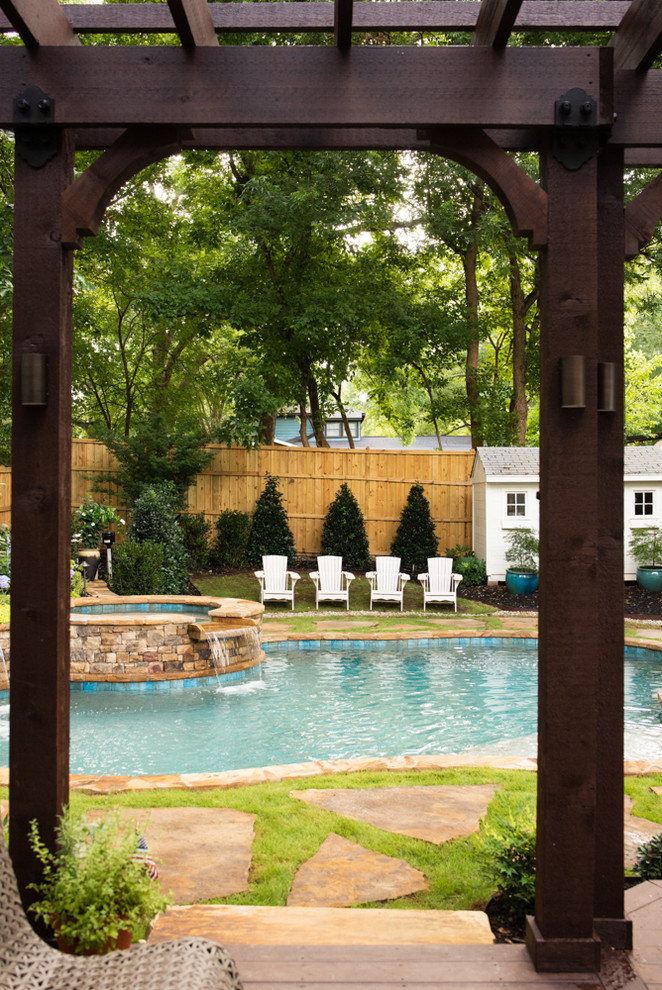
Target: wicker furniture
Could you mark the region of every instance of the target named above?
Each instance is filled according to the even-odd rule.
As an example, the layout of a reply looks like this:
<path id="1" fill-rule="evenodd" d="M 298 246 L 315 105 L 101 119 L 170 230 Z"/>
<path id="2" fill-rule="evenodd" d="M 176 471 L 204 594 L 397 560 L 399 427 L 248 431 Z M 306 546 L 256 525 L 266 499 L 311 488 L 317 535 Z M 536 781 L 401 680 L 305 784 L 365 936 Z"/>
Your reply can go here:
<path id="1" fill-rule="evenodd" d="M 140 945 L 129 949 L 91 957 L 68 955 L 50 947 L 35 934 L 25 915 L 7 848 L 0 832 L 0 985 L 3 990 L 123 990 L 230 990 L 241 990 L 241 984 L 234 962 L 218 944 L 199 938 L 179 939 L 154 945 Z"/>

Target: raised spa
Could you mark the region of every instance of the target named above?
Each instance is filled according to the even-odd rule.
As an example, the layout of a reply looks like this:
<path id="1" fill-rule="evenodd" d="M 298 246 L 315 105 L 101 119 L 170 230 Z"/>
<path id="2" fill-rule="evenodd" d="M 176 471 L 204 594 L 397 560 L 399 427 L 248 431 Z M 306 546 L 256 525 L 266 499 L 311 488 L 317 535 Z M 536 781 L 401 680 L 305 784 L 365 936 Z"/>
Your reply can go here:
<path id="1" fill-rule="evenodd" d="M 111 596 L 97 599 L 83 598 L 72 601 L 71 620 L 71 682 L 132 682 L 186 679 L 214 676 L 221 669 L 225 674 L 241 671 L 260 664 L 263 658 L 259 638 L 264 607 L 259 603 L 240 599 L 193 596 Z M 7 687 L 7 667 L 11 676 L 8 626 L 0 632 L 0 646 L 4 660 L 0 665 L 0 690 Z"/>

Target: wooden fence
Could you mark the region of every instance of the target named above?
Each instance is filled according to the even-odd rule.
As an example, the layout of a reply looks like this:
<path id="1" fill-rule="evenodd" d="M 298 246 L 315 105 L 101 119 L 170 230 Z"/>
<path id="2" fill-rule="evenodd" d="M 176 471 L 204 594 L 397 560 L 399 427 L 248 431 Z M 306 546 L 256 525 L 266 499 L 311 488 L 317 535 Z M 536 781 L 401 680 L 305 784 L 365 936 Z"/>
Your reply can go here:
<path id="1" fill-rule="evenodd" d="M 470 475 L 474 452 L 401 451 L 266 447 L 254 450 L 213 446 L 213 460 L 189 491 L 189 512 L 203 512 L 213 522 L 221 511 L 229 508 L 252 513 L 268 473 L 278 478 L 298 554 L 312 555 L 319 552 L 323 521 L 329 506 L 342 482 L 347 482 L 363 512 L 372 555 L 387 554 L 412 483 L 422 483 L 430 504 L 441 552 L 448 546 L 471 543 L 471 498 Z M 101 444 L 88 440 L 74 440 L 72 456 L 72 508 L 76 507 L 93 487 L 93 477 L 112 471 L 113 457 Z M 0 469 L 0 483 L 8 486 L 0 489 L 0 521 L 9 521 L 9 469 Z M 99 501 L 118 502 L 109 484 L 105 496 L 97 495 Z"/>

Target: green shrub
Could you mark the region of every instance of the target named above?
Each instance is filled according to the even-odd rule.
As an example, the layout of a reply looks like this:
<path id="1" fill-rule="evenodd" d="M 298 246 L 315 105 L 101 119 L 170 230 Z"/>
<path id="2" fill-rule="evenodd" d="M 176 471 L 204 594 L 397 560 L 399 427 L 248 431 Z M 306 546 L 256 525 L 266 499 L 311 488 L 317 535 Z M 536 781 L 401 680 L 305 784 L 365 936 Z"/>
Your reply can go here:
<path id="1" fill-rule="evenodd" d="M 425 572 L 427 568 L 427 559 L 436 556 L 438 551 L 438 540 L 436 536 L 434 523 L 431 516 L 429 503 L 424 493 L 423 486 L 416 482 L 411 488 L 400 518 L 400 522 L 390 549 L 391 555 L 400 557 L 402 570 L 413 572 Z"/>
<path id="2" fill-rule="evenodd" d="M 175 518 L 175 511 L 177 503 L 177 490 L 172 482 L 162 482 L 151 486 L 144 487 L 134 506 L 133 521 L 129 531 L 130 540 L 140 543 L 149 541 L 163 545 L 163 594 L 183 594 L 188 588 L 187 555 L 182 530 Z"/>
<path id="3" fill-rule="evenodd" d="M 637 853 L 637 859 L 635 865 L 635 872 L 644 880 L 651 880 L 662 879 L 662 832 L 649 841 L 639 846 Z"/>
<path id="4" fill-rule="evenodd" d="M 445 554 L 453 559 L 453 571 L 463 576 L 462 584 L 466 587 L 470 587 L 485 584 L 487 579 L 486 564 L 485 560 L 476 557 L 470 547 L 457 544 L 454 548 L 446 548 Z"/>
<path id="5" fill-rule="evenodd" d="M 107 484 L 109 479 L 122 490 L 129 504 L 138 498 L 143 487 L 164 482 L 171 482 L 176 493 L 175 506 L 179 510 L 185 507 L 187 490 L 195 481 L 196 475 L 210 463 L 214 453 L 204 448 L 209 439 L 206 432 L 196 423 L 182 420 L 172 428 L 161 413 L 153 413 L 135 427 L 130 437 L 107 430 L 100 431 L 98 437 L 115 456 L 118 465 L 112 475 L 98 478 L 97 484 Z"/>
<path id="6" fill-rule="evenodd" d="M 482 858 L 487 879 L 493 884 L 501 906 L 508 915 L 519 922 L 528 914 L 532 914 L 535 906 L 536 834 L 533 806 L 525 801 L 512 806 L 507 795 L 497 795 L 495 801 L 502 807 L 490 826 L 483 826 L 480 836 L 476 843 Z"/>
<path id="7" fill-rule="evenodd" d="M 207 520 L 203 512 L 195 514 L 182 514 L 177 518 L 183 536 L 187 557 L 188 568 L 196 570 L 204 570 L 209 566 L 210 558 L 210 540 L 212 529 L 211 521 Z"/>
<path id="8" fill-rule="evenodd" d="M 109 582 L 110 589 L 115 593 L 121 595 L 141 595 L 162 594 L 164 590 L 164 545 L 150 541 L 137 542 L 129 539 L 113 547 L 112 562 L 112 577 Z"/>
<path id="9" fill-rule="evenodd" d="M 347 484 L 343 482 L 328 510 L 323 525 L 321 540 L 322 554 L 342 556 L 344 566 L 358 570 L 365 570 L 369 561 L 369 545 L 362 513 L 355 497 Z"/>
<path id="10" fill-rule="evenodd" d="M 510 569 L 526 573 L 536 573 L 538 569 L 539 539 L 535 531 L 527 527 L 521 527 L 509 531 L 505 537 L 508 548 L 505 553 L 505 561 L 511 565 Z"/>
<path id="11" fill-rule="evenodd" d="M 236 510 L 226 509 L 219 514 L 215 526 L 216 533 L 210 551 L 210 562 L 213 567 L 224 568 L 240 568 L 247 564 L 246 552 L 252 524 L 252 518 L 250 514 Z"/>
<path id="12" fill-rule="evenodd" d="M 263 555 L 275 554 L 287 556 L 289 564 L 293 562 L 295 553 L 294 539 L 288 524 L 288 518 L 282 502 L 282 496 L 277 486 L 278 478 L 267 474 L 265 487 L 256 504 L 246 552 L 248 563 L 252 566 L 261 566 Z"/>

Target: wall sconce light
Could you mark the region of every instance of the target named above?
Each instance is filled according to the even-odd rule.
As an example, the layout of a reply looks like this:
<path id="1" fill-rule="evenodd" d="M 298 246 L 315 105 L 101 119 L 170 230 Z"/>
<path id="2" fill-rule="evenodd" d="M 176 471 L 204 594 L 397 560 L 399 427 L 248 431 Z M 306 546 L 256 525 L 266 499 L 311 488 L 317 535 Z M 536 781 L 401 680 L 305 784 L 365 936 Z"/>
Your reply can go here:
<path id="1" fill-rule="evenodd" d="M 21 356 L 21 405 L 26 406 L 47 406 L 47 354 L 27 353 Z"/>
<path id="2" fill-rule="evenodd" d="M 585 374 L 585 359 L 583 355 L 571 355 L 561 358 L 561 408 L 585 408 L 586 403 Z"/>
<path id="3" fill-rule="evenodd" d="M 616 366 L 614 362 L 598 363 L 598 412 L 614 412 L 616 403 Z"/>

